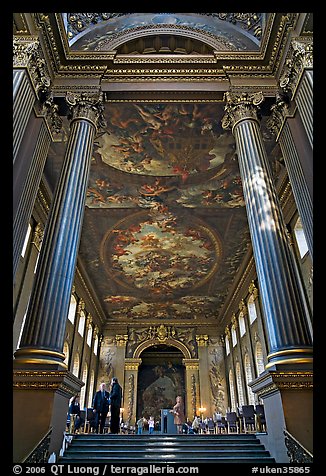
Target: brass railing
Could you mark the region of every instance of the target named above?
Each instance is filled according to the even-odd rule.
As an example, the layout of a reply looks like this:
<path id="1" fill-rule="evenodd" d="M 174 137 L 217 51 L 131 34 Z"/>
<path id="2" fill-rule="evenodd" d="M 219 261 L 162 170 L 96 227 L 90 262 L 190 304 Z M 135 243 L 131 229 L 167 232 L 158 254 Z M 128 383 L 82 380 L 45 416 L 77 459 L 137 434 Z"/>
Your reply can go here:
<path id="1" fill-rule="evenodd" d="M 50 439 L 52 431 L 52 427 L 51 427 L 42 439 L 33 449 L 29 454 L 24 460 L 23 463 L 45 463 L 48 461 L 49 455 L 49 449 Z"/>
<path id="2" fill-rule="evenodd" d="M 290 459 L 290 463 L 313 463 L 313 455 L 300 443 L 286 430 L 284 428 L 285 442 L 287 449 L 287 453 Z"/>

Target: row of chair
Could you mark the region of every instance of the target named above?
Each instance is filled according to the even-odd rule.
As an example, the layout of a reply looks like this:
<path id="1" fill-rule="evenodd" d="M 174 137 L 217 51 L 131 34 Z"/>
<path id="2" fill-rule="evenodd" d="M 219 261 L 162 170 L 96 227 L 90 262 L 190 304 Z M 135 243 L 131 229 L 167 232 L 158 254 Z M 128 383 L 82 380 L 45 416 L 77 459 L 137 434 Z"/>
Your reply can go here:
<path id="1" fill-rule="evenodd" d="M 266 421 L 265 417 L 264 406 L 256 404 L 256 406 L 252 405 L 244 405 L 238 409 L 238 412 L 226 412 L 226 416 L 218 416 L 216 420 L 216 425 L 219 432 L 235 432 L 240 433 L 244 432 L 255 431 L 259 432 L 266 431 Z"/>

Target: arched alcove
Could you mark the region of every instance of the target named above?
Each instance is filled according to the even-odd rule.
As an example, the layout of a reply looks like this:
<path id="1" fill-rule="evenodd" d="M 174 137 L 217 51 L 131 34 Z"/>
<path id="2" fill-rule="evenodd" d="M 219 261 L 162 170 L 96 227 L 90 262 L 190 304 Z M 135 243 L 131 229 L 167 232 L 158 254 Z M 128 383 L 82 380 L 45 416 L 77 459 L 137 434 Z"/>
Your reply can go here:
<path id="1" fill-rule="evenodd" d="M 181 395 L 185 399 L 185 368 L 183 364 L 184 355 L 178 347 L 167 344 L 155 344 L 144 349 L 140 356 L 142 360 L 138 370 L 137 407 L 137 418 L 144 416 L 147 418 L 154 416 L 155 421 L 159 421 L 161 408 L 171 408 L 175 403 L 175 399 L 177 395 Z"/>

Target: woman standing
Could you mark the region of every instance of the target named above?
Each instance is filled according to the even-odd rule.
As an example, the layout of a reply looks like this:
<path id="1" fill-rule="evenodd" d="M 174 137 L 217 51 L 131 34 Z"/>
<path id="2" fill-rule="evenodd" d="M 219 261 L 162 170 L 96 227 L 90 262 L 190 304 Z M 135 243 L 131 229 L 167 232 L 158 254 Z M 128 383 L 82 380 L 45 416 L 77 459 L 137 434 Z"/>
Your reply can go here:
<path id="1" fill-rule="evenodd" d="M 177 432 L 178 434 L 182 434 L 182 427 L 185 422 L 184 403 L 183 405 L 182 397 L 177 395 L 176 399 L 176 403 L 173 408 L 173 409 L 169 411 L 174 414 L 174 424 L 176 424 L 177 428 Z"/>

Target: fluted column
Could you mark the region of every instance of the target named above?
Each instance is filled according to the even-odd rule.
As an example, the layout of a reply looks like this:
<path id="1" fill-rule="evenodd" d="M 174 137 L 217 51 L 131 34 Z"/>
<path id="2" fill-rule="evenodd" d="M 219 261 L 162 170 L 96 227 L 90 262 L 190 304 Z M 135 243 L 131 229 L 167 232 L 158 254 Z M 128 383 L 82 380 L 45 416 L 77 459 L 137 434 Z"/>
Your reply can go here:
<path id="1" fill-rule="evenodd" d="M 291 93 L 291 97 L 297 106 L 299 113 L 311 147 L 313 148 L 313 43 L 310 38 L 304 41 L 301 37 L 300 42 L 297 38 L 292 40 L 289 52 L 289 56 L 285 65 L 285 70 L 280 80 L 280 85 L 283 90 Z"/>
<path id="2" fill-rule="evenodd" d="M 270 129 L 276 134 L 276 140 L 280 146 L 296 203 L 303 227 L 310 255 L 313 260 L 313 204 L 312 199 L 304 173 L 298 151 L 293 137 L 292 132 L 287 120 L 287 116 L 289 112 L 288 106 L 285 99 L 279 94 L 276 99 L 276 103 L 271 107 L 272 114 L 268 122 Z"/>
<path id="3" fill-rule="evenodd" d="M 248 219 L 262 303 L 268 336 L 269 351 L 267 368 L 271 368 L 276 364 L 293 364 L 312 363 L 312 342 L 304 311 L 304 306 L 297 282 L 293 260 L 289 247 L 285 225 L 272 177 L 269 163 L 259 127 L 257 111 L 263 100 L 262 93 L 236 95 L 231 93 L 226 93 L 226 113 L 222 122 L 224 128 L 231 127 L 235 137 Z"/>
<path id="4" fill-rule="evenodd" d="M 20 363 L 31 364 L 43 362 L 48 365 L 57 365 L 65 367 L 63 349 L 65 328 L 68 312 L 82 225 L 94 136 L 98 123 L 102 120 L 103 104 L 99 96 L 93 96 L 68 94 L 66 99 L 71 111 L 71 129 L 61 172 L 46 227 L 27 318 L 20 349 L 15 353 L 16 365 Z"/>
<path id="5" fill-rule="evenodd" d="M 52 133 L 60 130 L 62 122 L 58 114 L 58 106 L 54 104 L 49 87 L 51 83 L 41 47 L 38 40 L 32 37 L 14 37 L 13 50 L 13 172 L 14 199 L 13 204 L 13 277 L 16 273 L 20 254 L 38 190 L 52 137 Z M 37 114 L 32 114 L 33 107 L 37 108 Z"/>

